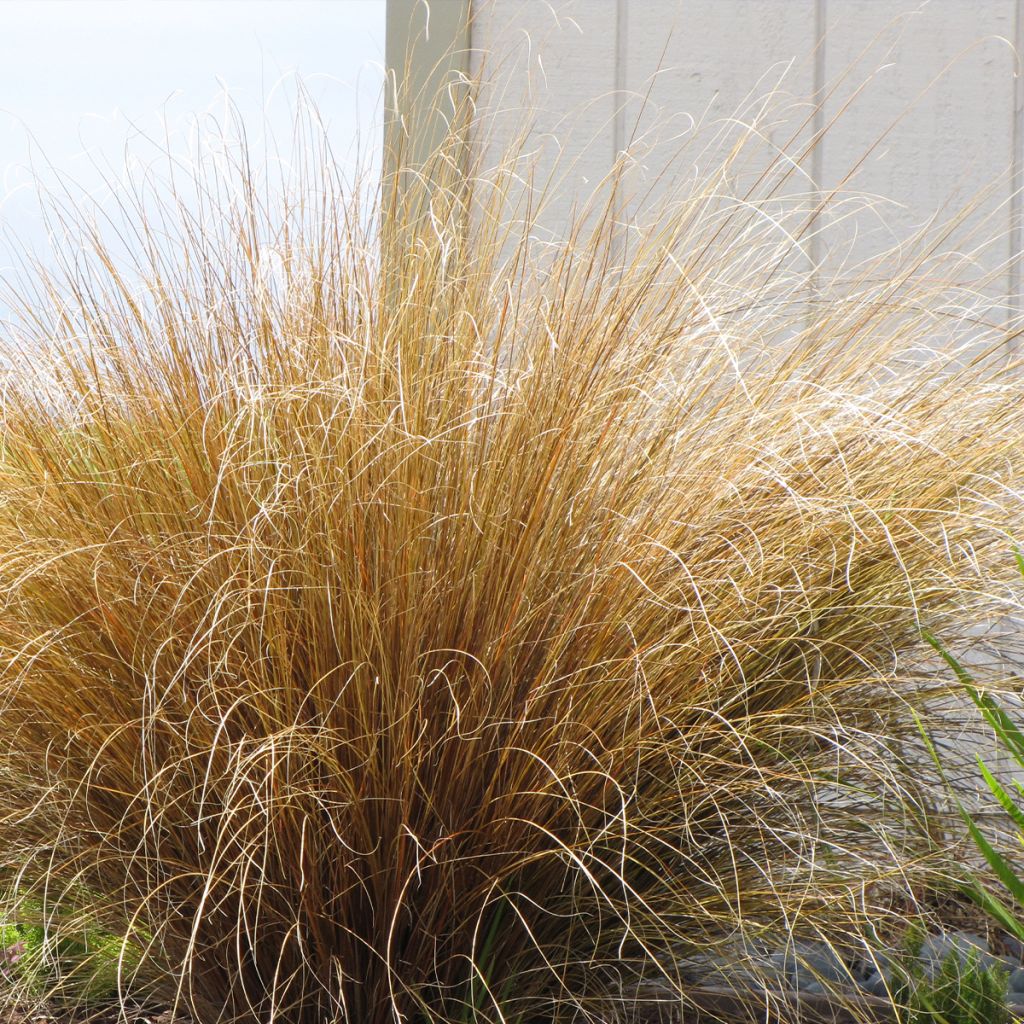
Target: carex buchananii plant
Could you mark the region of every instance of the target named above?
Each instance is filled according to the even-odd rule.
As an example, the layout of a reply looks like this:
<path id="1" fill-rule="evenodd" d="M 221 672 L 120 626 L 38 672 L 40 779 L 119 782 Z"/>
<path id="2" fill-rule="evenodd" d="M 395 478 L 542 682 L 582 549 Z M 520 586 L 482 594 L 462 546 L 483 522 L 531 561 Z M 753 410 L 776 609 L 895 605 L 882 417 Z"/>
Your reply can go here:
<path id="1" fill-rule="evenodd" d="M 471 105 L 416 172 L 386 173 L 378 190 L 349 189 L 321 137 L 276 185 L 242 143 L 123 189 L 109 223 L 58 202 L 49 208 L 59 243 L 52 259 L 20 275 L 6 337 L 0 469 L 0 837 L 15 899 L 68 903 L 131 943 L 124 971 L 189 1010 L 196 1021 L 294 1024 L 608 1019 L 607 1004 L 644 978 L 674 992 L 676 956 L 762 930 L 853 923 L 870 883 L 905 870 L 920 853 L 911 815 L 880 814 L 912 792 L 893 752 L 929 682 L 921 621 L 947 638 L 999 605 L 1008 535 L 1015 535 L 1024 405 L 1005 361 L 1006 328 L 984 325 L 977 293 L 952 287 L 957 267 L 937 260 L 935 229 L 891 260 L 824 283 L 806 261 L 801 241 L 816 225 L 811 202 L 775 204 L 794 163 L 781 157 L 742 195 L 722 163 L 658 206 L 648 228 L 620 231 L 628 174 L 619 166 L 577 212 L 560 243 L 541 242 L 521 151 L 490 165 L 474 153 Z"/>

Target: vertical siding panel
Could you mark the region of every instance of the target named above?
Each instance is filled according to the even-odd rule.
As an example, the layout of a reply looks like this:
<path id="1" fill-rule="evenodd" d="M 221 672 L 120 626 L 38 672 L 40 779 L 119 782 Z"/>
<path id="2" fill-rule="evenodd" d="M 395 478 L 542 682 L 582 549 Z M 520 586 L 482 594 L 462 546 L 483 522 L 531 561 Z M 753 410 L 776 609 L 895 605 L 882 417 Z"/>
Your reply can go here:
<path id="1" fill-rule="evenodd" d="M 1015 0 L 937 0 L 896 18 L 894 14 L 912 8 L 857 0 L 827 3 L 827 78 L 835 80 L 852 67 L 848 78 L 828 102 L 828 117 L 834 116 L 857 88 L 864 88 L 830 131 L 822 175 L 825 186 L 835 187 L 856 167 L 851 187 L 878 199 L 875 211 L 863 210 L 833 234 L 849 239 L 854 226 L 858 236 L 830 257 L 854 263 L 900 241 L 944 208 L 950 214 L 1001 175 L 1003 179 L 965 226 L 978 232 L 965 250 L 992 239 L 996 242 L 978 253 L 978 271 L 994 274 L 985 291 L 995 306 L 977 311 L 999 321 L 1010 286 L 1012 164 L 1014 159 L 1015 96 L 1013 51 Z M 944 726 L 939 732 L 955 765 L 966 765 L 962 783 L 965 794 L 982 785 L 973 763 L 974 753 L 981 753 L 998 775 L 1013 776 L 1014 765 L 978 732 L 978 712 L 967 697 L 953 696 L 944 712 Z M 1005 657 L 1009 649 L 994 638 L 1020 629 L 1009 622 L 979 624 L 978 634 L 986 637 L 975 657 Z M 936 319 L 935 344 L 944 342 L 943 324 Z M 880 132 L 895 122 L 891 132 L 876 145 Z M 970 271 L 956 273 L 966 283 Z"/>
<path id="2" fill-rule="evenodd" d="M 802 328 L 806 306 L 789 303 L 765 317 L 749 307 L 750 293 L 743 275 L 772 267 L 772 289 L 761 298 L 772 306 L 782 292 L 803 299 L 812 258 L 808 240 L 790 241 L 806 226 L 814 195 L 809 141 L 812 136 L 816 29 L 814 0 L 648 0 L 630 5 L 627 80 L 629 94 L 626 135 L 636 160 L 627 177 L 630 200 L 623 205 L 623 235 L 642 237 L 649 227 L 656 227 L 664 201 L 684 203 L 728 162 L 714 189 L 717 198 L 702 203 L 705 239 L 686 242 L 701 254 L 702 274 L 720 261 L 725 271 L 713 275 L 712 293 L 701 296 L 713 307 L 714 318 L 731 309 L 748 311 L 714 329 L 746 337 L 767 330 L 786 333 Z M 753 217 L 742 208 L 749 195 L 758 201 L 763 217 Z M 730 227 L 720 232 L 706 227 L 714 220 Z"/>
<path id="3" fill-rule="evenodd" d="M 826 81 L 827 53 L 827 40 L 825 34 L 825 28 L 827 21 L 827 0 L 815 0 L 814 7 L 815 39 L 813 82 L 813 100 L 815 107 L 812 123 L 813 137 L 820 140 L 813 148 L 810 159 L 811 177 L 820 203 L 822 196 L 820 185 L 823 179 L 824 163 L 824 150 L 828 143 L 825 133 L 824 100 Z M 817 230 L 813 230 L 809 245 L 810 258 L 816 268 L 820 262 L 822 255 L 822 239 Z M 817 291 L 818 283 L 816 279 L 813 287 Z M 816 228 L 820 226 L 816 221 L 812 228 Z"/>
<path id="4" fill-rule="evenodd" d="M 1024 60 L 1024 0 L 1016 0 L 1014 11 L 1014 34 L 1013 39 L 1017 57 L 1017 73 L 1014 80 L 1014 101 L 1012 139 L 1012 166 L 1010 214 L 1011 225 L 1010 244 L 1011 261 L 1009 271 L 1009 302 L 1011 314 L 1019 316 L 1024 313 L 1024 295 L 1022 291 L 1022 275 L 1020 261 L 1024 248 L 1024 222 L 1021 217 L 1024 210 L 1021 192 L 1024 187 L 1024 69 L 1021 65 Z M 1022 348 L 1019 338 L 1014 340 L 1013 345 L 1014 354 L 1019 354 Z"/>
<path id="5" fill-rule="evenodd" d="M 627 119 L 627 135 L 639 139 L 646 180 L 666 179 L 656 193 L 672 187 L 670 178 L 684 179 L 713 169 L 744 130 L 741 125 L 730 125 L 728 120 L 751 121 L 768 91 L 777 90 L 777 115 L 765 120 L 764 131 L 768 147 L 758 142 L 751 146 L 751 161 L 744 160 L 736 172 L 757 176 L 769 146 L 782 146 L 796 126 L 810 116 L 809 97 L 813 94 L 814 0 L 647 0 L 630 5 L 626 82 L 632 98 Z M 807 192 L 807 177 L 797 187 Z"/>
<path id="6" fill-rule="evenodd" d="M 497 159 L 516 138 L 527 111 L 534 124 L 525 149 L 539 154 L 537 181 L 542 181 L 555 168 L 556 176 L 550 187 L 550 201 L 540 223 L 555 236 L 563 231 L 574 203 L 610 171 L 615 140 L 617 34 L 619 14 L 617 0 L 476 0 L 473 13 L 471 72 L 478 71 L 485 53 L 487 85 L 481 97 L 481 108 L 489 122 L 484 143 L 490 156 Z"/>
<path id="7" fill-rule="evenodd" d="M 989 291 L 1005 299 L 1010 242 L 1011 165 L 1013 160 L 1014 89 L 1012 48 L 1015 0 L 935 0 L 914 11 L 866 0 L 845 0 L 827 5 L 827 77 L 834 82 L 850 70 L 827 106 L 827 118 L 838 116 L 825 149 L 822 176 L 825 188 L 839 187 L 852 172 L 849 188 L 878 198 L 873 211 L 865 210 L 850 217 L 845 258 L 852 263 L 899 242 L 941 209 L 950 213 L 986 188 L 1001 174 L 1003 180 L 969 221 L 979 232 L 968 248 L 987 239 L 995 242 L 978 254 L 979 266 L 998 274 Z M 861 91 L 845 111 L 840 110 L 859 87 Z M 879 142 L 879 135 L 892 124 L 892 130 Z M 856 210 L 856 202 L 845 204 L 846 211 Z"/>
<path id="8" fill-rule="evenodd" d="M 684 194 L 695 173 L 712 167 L 742 130 L 727 119 L 750 120 L 757 112 L 756 98 L 777 86 L 777 116 L 764 121 L 765 145 L 750 146 L 761 154 L 736 169 L 735 190 L 758 175 L 758 162 L 773 144 L 796 152 L 825 125 L 824 143 L 805 155 L 785 189 L 811 198 L 818 184 L 827 192 L 839 186 L 872 196 L 873 209 L 852 201 L 837 204 L 819 223 L 831 247 L 820 276 L 824 282 L 838 260 L 855 264 L 905 237 L 942 207 L 953 208 L 1004 175 L 973 221 L 988 217 L 977 238 L 995 240 L 978 257 L 978 265 L 993 272 L 989 293 L 1019 310 L 1024 304 L 1024 279 L 1010 258 L 1024 247 L 1024 201 L 1013 197 L 1014 187 L 1024 186 L 1024 83 L 1014 76 L 1013 40 L 1024 56 L 1024 19 L 1017 0 L 932 0 L 927 4 L 879 0 L 495 0 L 474 0 L 473 71 L 480 68 L 480 52 L 489 51 L 484 107 L 496 112 L 485 143 L 497 155 L 513 137 L 526 107 L 536 120 L 529 146 L 541 154 L 541 175 L 558 161 L 561 168 L 543 224 L 560 233 L 576 200 L 608 171 L 616 154 L 627 146 L 637 159 L 629 184 L 634 196 L 620 207 L 623 221 L 644 221 L 643 193 L 650 189 L 649 209 L 668 193 Z M 824 256 L 821 242 L 808 243 L 808 266 Z M 829 98 L 816 116 L 811 99 L 823 89 Z M 806 119 L 805 131 L 793 140 L 792 128 Z M 891 133 L 879 143 L 878 132 L 891 124 Z"/>

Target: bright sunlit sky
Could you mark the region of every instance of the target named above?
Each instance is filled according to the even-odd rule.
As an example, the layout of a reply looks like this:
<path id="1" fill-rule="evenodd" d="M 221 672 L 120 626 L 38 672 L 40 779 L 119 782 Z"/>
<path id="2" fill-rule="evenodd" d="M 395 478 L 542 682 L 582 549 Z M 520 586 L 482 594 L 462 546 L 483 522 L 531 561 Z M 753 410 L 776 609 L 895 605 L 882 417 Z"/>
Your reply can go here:
<path id="1" fill-rule="evenodd" d="M 264 110 L 275 137 L 286 139 L 295 72 L 299 72 L 327 122 L 334 152 L 343 158 L 352 153 L 358 128 L 363 151 L 378 150 L 384 51 L 385 0 L 0 0 L 0 227 L 38 243 L 40 228 L 28 189 L 30 159 L 37 174 L 48 180 L 47 164 L 89 189 L 100 180 L 94 161 L 117 174 L 140 131 L 163 141 L 166 123 L 173 139 L 184 139 L 197 113 L 223 113 L 225 89 L 244 116 L 250 135 L 262 135 Z M 0 266 L 8 263 L 5 241 L 0 247 Z"/>

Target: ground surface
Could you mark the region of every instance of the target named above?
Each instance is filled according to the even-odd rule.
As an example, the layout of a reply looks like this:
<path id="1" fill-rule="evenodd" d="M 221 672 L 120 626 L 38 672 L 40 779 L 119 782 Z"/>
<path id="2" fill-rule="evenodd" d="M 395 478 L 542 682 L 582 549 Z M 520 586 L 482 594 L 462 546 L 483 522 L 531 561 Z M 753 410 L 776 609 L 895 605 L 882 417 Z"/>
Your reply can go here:
<path id="1" fill-rule="evenodd" d="M 171 1016 L 171 1011 L 161 1011 L 157 1012 L 146 1010 L 133 1011 L 122 1017 L 119 1010 L 101 1011 L 88 1016 L 72 1015 L 20 1008 L 12 1008 L 0 1011 L 0 1024 L 189 1024 L 185 1018 Z"/>

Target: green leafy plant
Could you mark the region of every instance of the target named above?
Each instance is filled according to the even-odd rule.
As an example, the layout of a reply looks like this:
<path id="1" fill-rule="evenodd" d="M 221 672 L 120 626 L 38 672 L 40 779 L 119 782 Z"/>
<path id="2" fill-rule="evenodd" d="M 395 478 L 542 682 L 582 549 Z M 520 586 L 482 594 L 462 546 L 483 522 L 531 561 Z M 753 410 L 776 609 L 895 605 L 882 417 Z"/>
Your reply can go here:
<path id="1" fill-rule="evenodd" d="M 1009 1024 L 1011 1016 L 1006 1004 L 1007 986 L 1007 972 L 1001 964 L 984 965 L 980 950 L 972 950 L 964 957 L 954 951 L 947 954 L 934 970 L 928 971 L 920 956 L 923 939 L 923 931 L 912 930 L 901 956 L 893 959 L 895 978 L 893 1001 L 899 1024 Z"/>
<path id="2" fill-rule="evenodd" d="M 43 916 L 39 907 L 22 903 L 20 910 L 28 920 L 0 926 L 0 968 L 8 988 L 21 999 L 63 1003 L 81 1007 L 110 1003 L 117 997 L 123 984 L 127 983 L 140 960 L 139 950 L 120 938 L 95 927 L 42 922 Z"/>
<path id="3" fill-rule="evenodd" d="M 1003 928 L 1024 942 L 1024 879 L 1005 854 L 989 838 L 955 792 L 949 787 L 959 812 L 975 845 L 984 857 L 1002 888 L 999 893 L 977 876 L 962 884 L 964 891 Z M 979 689 L 973 676 L 935 636 L 926 632 L 924 637 L 952 669 L 963 688 L 992 730 L 996 742 L 1018 767 L 1024 770 L 1024 733 L 994 695 Z M 1024 842 L 1024 785 L 1016 778 L 1009 780 L 1009 789 L 993 772 L 980 753 L 975 759 L 984 783 L 1015 829 L 1020 840 Z M 937 749 L 922 724 L 921 732 L 938 769 L 943 774 L 943 764 Z M 1018 568 L 1024 576 L 1024 556 L 1015 552 Z"/>

